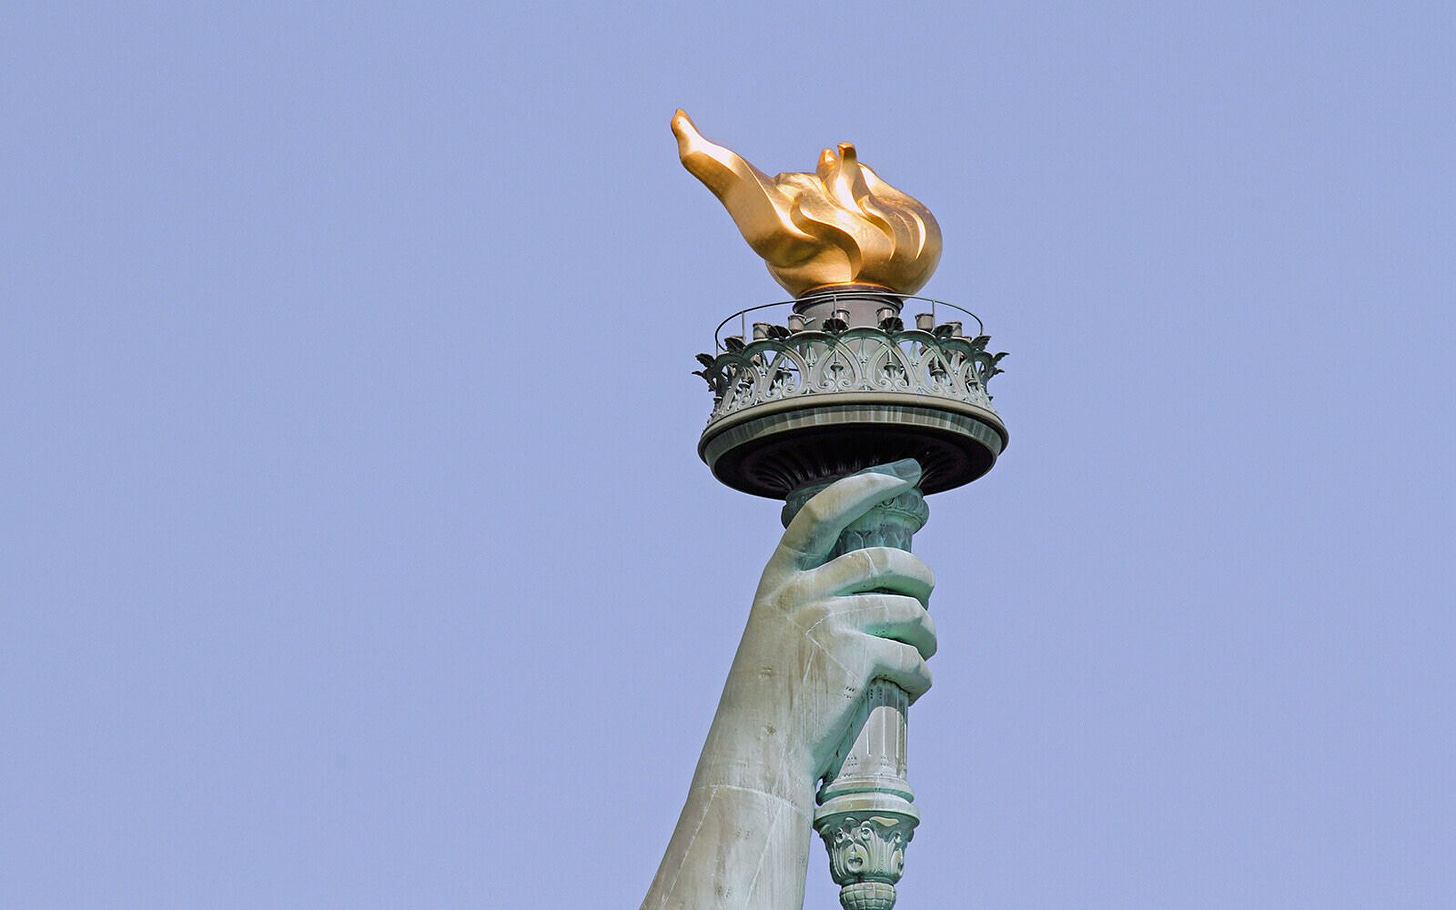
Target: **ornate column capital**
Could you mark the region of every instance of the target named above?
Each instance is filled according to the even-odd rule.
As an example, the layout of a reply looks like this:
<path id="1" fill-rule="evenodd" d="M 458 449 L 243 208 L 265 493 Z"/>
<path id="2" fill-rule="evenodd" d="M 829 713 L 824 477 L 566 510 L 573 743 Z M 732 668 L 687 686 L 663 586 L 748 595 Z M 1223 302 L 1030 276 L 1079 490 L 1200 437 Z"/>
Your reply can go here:
<path id="1" fill-rule="evenodd" d="M 831 876 L 841 886 L 840 901 L 844 910 L 890 910 L 896 902 L 895 885 L 903 874 L 905 848 L 912 838 L 920 817 L 911 804 L 902 801 L 899 809 L 882 806 L 866 806 L 861 810 L 850 808 L 836 809 L 834 805 L 850 802 L 848 798 L 839 798 L 821 808 L 814 823 L 829 852 Z M 891 797 L 886 803 L 893 803 L 899 797 Z"/>

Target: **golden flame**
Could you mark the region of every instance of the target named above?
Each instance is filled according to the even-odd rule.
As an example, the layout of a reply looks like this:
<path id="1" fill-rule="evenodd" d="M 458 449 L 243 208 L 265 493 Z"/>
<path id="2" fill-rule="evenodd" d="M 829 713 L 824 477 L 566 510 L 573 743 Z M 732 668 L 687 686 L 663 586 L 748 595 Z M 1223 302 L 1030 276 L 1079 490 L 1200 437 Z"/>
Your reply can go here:
<path id="1" fill-rule="evenodd" d="M 772 179 L 731 150 L 706 140 L 681 108 L 671 120 L 683 165 L 721 200 L 752 249 L 764 259 L 772 276 L 796 297 L 823 287 L 844 284 L 874 284 L 899 293 L 912 294 L 926 284 L 941 257 L 942 239 L 938 223 L 923 204 L 879 179 L 872 169 L 858 161 L 853 144 L 839 143 L 838 150 L 824 149 L 815 173 L 781 173 Z"/>

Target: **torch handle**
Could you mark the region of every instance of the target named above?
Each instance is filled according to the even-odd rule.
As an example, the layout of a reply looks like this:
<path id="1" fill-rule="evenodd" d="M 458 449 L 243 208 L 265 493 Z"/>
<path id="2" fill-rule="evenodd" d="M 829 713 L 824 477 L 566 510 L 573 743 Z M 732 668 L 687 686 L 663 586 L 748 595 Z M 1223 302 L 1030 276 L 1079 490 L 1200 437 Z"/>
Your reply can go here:
<path id="1" fill-rule="evenodd" d="M 905 850 L 920 819 L 907 778 L 907 717 L 909 698 L 904 690 L 885 680 L 873 680 L 867 690 L 862 711 L 819 790 L 814 824 L 828 851 L 832 878 L 841 886 L 840 901 L 844 910 L 891 910 L 896 900 L 895 884 L 902 876 Z M 914 489 L 877 505 L 845 530 L 830 557 L 871 546 L 890 546 L 909 551 L 913 534 L 928 520 L 928 509 L 920 492 Z M 786 524 L 822 485 L 797 491 L 787 500 L 783 518 Z"/>

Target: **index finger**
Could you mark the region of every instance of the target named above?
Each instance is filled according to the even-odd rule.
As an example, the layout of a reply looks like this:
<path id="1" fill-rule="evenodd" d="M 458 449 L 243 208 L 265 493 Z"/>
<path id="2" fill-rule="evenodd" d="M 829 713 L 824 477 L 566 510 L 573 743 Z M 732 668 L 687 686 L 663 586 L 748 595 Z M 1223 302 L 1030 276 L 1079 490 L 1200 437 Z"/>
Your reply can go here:
<path id="1" fill-rule="evenodd" d="M 888 465 L 880 466 L 838 480 L 811 498 L 790 522 L 780 542 L 780 548 L 794 556 L 799 568 L 810 568 L 822 563 L 846 528 L 876 505 L 913 487 L 921 477 L 921 466 L 913 459 L 903 459 Z"/>

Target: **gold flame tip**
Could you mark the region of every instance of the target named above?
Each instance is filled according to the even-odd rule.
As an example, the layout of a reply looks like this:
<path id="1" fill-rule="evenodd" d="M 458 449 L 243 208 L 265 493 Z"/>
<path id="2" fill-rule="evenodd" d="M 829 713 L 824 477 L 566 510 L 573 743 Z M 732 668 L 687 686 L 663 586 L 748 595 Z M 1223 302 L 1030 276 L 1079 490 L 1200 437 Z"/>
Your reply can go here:
<path id="1" fill-rule="evenodd" d="M 733 151 L 703 138 L 685 111 L 679 108 L 671 120 L 682 164 L 720 199 L 751 248 L 763 258 L 773 278 L 796 296 L 830 285 L 871 284 L 909 295 L 924 286 L 938 264 L 943 244 L 937 220 L 922 203 L 883 182 L 867 165 L 860 164 L 854 143 L 841 142 L 836 149 L 823 148 L 815 173 L 782 173 L 772 179 Z"/>

